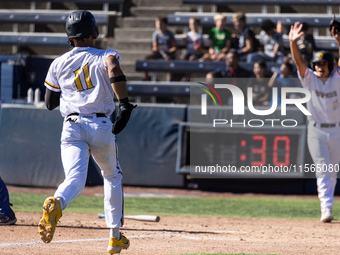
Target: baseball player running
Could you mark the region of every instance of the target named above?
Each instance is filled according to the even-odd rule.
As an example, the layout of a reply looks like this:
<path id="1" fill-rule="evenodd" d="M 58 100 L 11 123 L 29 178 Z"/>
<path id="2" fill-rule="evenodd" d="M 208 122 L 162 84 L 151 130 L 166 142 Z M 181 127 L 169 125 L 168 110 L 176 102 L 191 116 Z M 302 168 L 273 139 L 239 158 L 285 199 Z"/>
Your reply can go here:
<path id="1" fill-rule="evenodd" d="M 88 11 L 81 10 L 70 13 L 66 21 L 66 30 L 69 42 L 74 48 L 53 61 L 49 69 L 45 82 L 46 89 L 45 100 L 46 106 L 50 111 L 59 106 L 61 114 L 64 118 L 63 128 L 61 138 L 61 155 L 66 179 L 58 187 L 53 197 L 46 198 L 43 207 L 44 212 L 38 227 L 41 238 L 45 243 L 51 242 L 59 219 L 62 215 L 62 212 L 73 199 L 81 195 L 85 185 L 90 153 L 99 166 L 104 179 L 104 206 L 106 223 L 110 230 L 110 236 L 108 250 L 110 254 L 120 253 L 121 249 L 127 249 L 130 244 L 129 240 L 119 232 L 119 227 L 123 225 L 124 215 L 123 210 L 122 173 L 117 158 L 117 149 L 114 136 L 124 128 L 128 121 L 132 110 L 135 106 L 129 103 L 126 87 L 126 78 L 119 66 L 120 62 L 120 55 L 115 50 L 100 50 L 94 48 L 95 41 L 98 36 L 98 27 L 92 14 Z M 108 117 L 115 111 L 114 98 L 115 93 L 119 101 L 119 110 L 114 125 Z"/>
<path id="2" fill-rule="evenodd" d="M 340 86 L 340 60 L 337 67 L 333 70 L 333 58 L 330 52 L 324 51 L 316 52 L 312 61 L 313 70 L 309 69 L 303 61 L 297 45 L 297 41 L 302 34 L 302 25 L 297 22 L 291 28 L 289 35 L 291 53 L 296 64 L 299 78 L 303 87 L 308 89 L 311 93 L 311 100 L 306 104 L 310 112 L 308 130 L 308 147 L 313 160 L 317 170 L 316 173 L 317 180 L 318 194 L 321 205 L 321 222 L 330 222 L 333 220 L 332 209 L 334 197 L 334 191 L 336 183 L 336 174 L 340 160 L 340 110 L 339 106 Z M 333 27 L 331 31 L 334 38 L 340 43 L 340 36 L 338 31 Z"/>

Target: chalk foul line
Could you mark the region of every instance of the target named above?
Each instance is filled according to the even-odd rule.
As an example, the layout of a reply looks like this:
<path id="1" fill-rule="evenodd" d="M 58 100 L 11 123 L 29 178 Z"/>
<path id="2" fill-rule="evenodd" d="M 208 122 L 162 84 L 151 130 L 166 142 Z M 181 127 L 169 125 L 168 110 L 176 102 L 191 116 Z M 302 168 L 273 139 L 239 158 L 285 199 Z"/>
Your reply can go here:
<path id="1" fill-rule="evenodd" d="M 217 238 L 197 237 L 189 236 L 180 234 L 172 233 L 165 233 L 161 234 L 143 235 L 135 235 L 127 236 L 127 237 L 132 239 L 137 238 L 158 237 L 163 236 L 177 236 L 183 238 L 195 240 L 222 240 L 229 241 L 227 240 L 234 241 L 240 241 L 241 239 L 239 238 Z M 51 244 L 60 243 L 65 243 L 82 242 L 101 241 L 105 241 L 110 239 L 108 238 L 97 238 L 95 239 L 85 239 L 65 240 L 60 240 L 52 241 Z M 35 242 L 26 242 L 6 243 L 0 243 L 0 247 L 16 246 L 25 245 L 46 245 L 41 241 L 37 241 Z M 243 242 L 244 241 L 259 241 L 261 240 L 253 239 L 242 239 Z"/>

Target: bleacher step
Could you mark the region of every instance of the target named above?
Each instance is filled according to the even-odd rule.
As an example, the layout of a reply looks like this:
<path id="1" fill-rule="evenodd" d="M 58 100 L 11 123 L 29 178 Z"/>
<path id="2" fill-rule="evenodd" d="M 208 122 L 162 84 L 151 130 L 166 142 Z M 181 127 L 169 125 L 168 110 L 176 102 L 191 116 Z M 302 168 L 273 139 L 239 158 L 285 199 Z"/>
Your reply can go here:
<path id="1" fill-rule="evenodd" d="M 149 6 L 139 6 L 137 7 L 131 7 L 131 9 L 130 10 L 133 15 L 138 16 L 153 17 L 157 17 L 163 15 L 173 14 L 174 12 L 178 12 L 182 11 L 187 12 L 191 11 L 191 8 L 187 6 L 177 7 L 170 7 L 164 8 L 164 6 L 151 7 Z"/>
<path id="2" fill-rule="evenodd" d="M 139 72 L 135 72 L 127 73 L 129 72 L 124 72 L 124 69 L 123 71 L 126 76 L 128 82 L 129 81 L 138 81 L 142 80 L 143 76 L 143 73 Z"/>
<path id="3" fill-rule="evenodd" d="M 138 59 L 144 59 L 145 56 L 149 54 L 151 54 L 151 47 L 150 50 L 137 51 L 123 50 L 122 50 L 115 48 L 112 49 L 117 50 L 122 57 L 122 61 L 124 62 L 127 61 L 134 61 Z"/>
<path id="4" fill-rule="evenodd" d="M 151 42 L 151 39 L 152 34 L 155 30 L 155 28 L 143 28 L 137 27 L 139 28 L 131 27 L 133 28 L 127 27 L 128 28 L 123 27 L 125 28 L 116 28 L 115 31 L 115 38 L 119 40 L 124 39 L 124 40 L 142 38 L 149 38 Z"/>
<path id="5" fill-rule="evenodd" d="M 124 74 L 126 71 L 127 73 L 131 73 L 136 72 L 135 65 L 135 61 L 122 61 L 121 66 L 120 64 L 122 71 L 123 69 Z"/>
<path id="6" fill-rule="evenodd" d="M 151 50 L 151 42 L 150 37 L 149 39 L 145 39 L 131 40 L 128 41 L 124 40 L 115 40 L 113 46 L 114 48 L 122 50 L 142 51 Z"/>
<path id="7" fill-rule="evenodd" d="M 135 28 L 138 27 L 145 27 L 154 28 L 155 26 L 155 17 L 151 16 L 153 17 L 125 17 L 123 20 L 123 26 L 124 28 L 131 27 Z"/>

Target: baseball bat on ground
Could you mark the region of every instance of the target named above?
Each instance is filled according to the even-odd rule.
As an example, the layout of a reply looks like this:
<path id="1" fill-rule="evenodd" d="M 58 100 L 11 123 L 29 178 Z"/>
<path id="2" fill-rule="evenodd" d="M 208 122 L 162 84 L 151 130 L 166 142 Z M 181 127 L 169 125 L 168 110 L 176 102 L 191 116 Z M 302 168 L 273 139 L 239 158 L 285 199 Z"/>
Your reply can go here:
<path id="1" fill-rule="evenodd" d="M 127 219 L 131 219 L 135 220 L 144 221 L 159 222 L 160 221 L 160 217 L 155 215 L 125 215 L 124 218 Z M 105 218 L 105 214 L 101 213 L 99 213 L 98 216 L 100 218 Z"/>
<path id="2" fill-rule="evenodd" d="M 155 215 L 127 215 L 123 217 L 126 219 L 130 219 L 143 221 L 147 221 L 158 222 L 160 221 L 160 217 Z"/>

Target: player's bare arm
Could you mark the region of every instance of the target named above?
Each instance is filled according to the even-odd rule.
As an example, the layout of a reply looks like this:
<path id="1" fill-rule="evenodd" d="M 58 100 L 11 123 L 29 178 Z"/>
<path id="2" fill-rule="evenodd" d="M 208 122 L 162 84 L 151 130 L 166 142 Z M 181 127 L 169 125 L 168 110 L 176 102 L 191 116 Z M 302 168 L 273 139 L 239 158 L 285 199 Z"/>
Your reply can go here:
<path id="1" fill-rule="evenodd" d="M 331 32 L 333 37 L 337 40 L 339 47 L 339 55 L 340 57 L 340 31 L 338 31 L 333 25 Z M 340 59 L 339 57 L 338 63 L 338 67 L 340 68 Z"/>
<path id="2" fill-rule="evenodd" d="M 303 25 L 298 22 L 296 22 L 293 26 L 292 24 L 289 34 L 290 48 L 293 59 L 297 67 L 297 69 L 301 77 L 304 78 L 304 75 L 307 68 L 306 64 L 303 62 L 301 53 L 300 52 L 297 45 L 297 41 L 301 36 L 303 34 L 302 29 Z"/>
<path id="3" fill-rule="evenodd" d="M 120 67 L 118 59 L 117 60 L 116 56 L 111 55 L 106 58 L 105 62 L 108 69 L 108 74 L 110 78 L 124 75 Z M 119 100 L 120 99 L 127 98 L 128 97 L 126 85 L 126 81 L 124 80 L 122 81 L 118 81 L 114 83 L 111 83 L 111 85 L 118 99 Z"/>
<path id="4" fill-rule="evenodd" d="M 61 92 L 55 92 L 47 88 L 46 87 L 45 98 L 45 104 L 48 110 L 52 111 L 54 109 L 60 105 L 60 96 Z"/>

